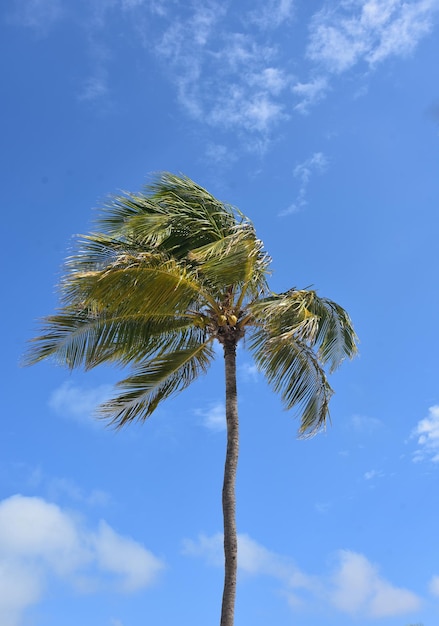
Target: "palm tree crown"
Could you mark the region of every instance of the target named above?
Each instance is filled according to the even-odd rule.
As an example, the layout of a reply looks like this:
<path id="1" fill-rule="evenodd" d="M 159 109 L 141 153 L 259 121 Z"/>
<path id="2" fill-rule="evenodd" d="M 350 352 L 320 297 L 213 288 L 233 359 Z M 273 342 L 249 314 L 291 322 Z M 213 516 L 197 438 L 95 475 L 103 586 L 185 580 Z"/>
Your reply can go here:
<path id="1" fill-rule="evenodd" d="M 267 281 L 271 262 L 250 220 L 233 207 L 218 200 L 188 178 L 165 173 L 139 194 L 129 193 L 110 199 L 98 223 L 99 231 L 79 238 L 78 251 L 66 261 L 66 272 L 60 286 L 62 300 L 59 312 L 46 318 L 42 335 L 34 339 L 26 361 L 33 364 L 50 356 L 70 368 L 81 366 L 90 369 L 102 363 L 112 363 L 131 367 L 130 375 L 118 384 L 119 394 L 99 408 L 100 414 L 118 427 L 150 416 L 161 401 L 184 389 L 208 368 L 215 355 L 213 344 L 216 339 L 225 349 L 227 446 L 223 491 L 225 575 L 221 626 L 233 626 L 236 583 L 237 539 L 235 517 L 235 480 L 238 455 L 238 422 L 235 361 L 237 343 L 246 335 L 257 365 L 288 409 L 296 408 L 301 416 L 299 432 L 303 436 L 313 434 L 325 424 L 332 391 L 324 370 L 334 371 L 346 357 L 352 358 L 356 352 L 356 336 L 347 312 L 333 301 L 318 296 L 315 291 L 293 289 L 279 294 L 270 292 Z"/>
<path id="2" fill-rule="evenodd" d="M 298 407 L 302 416 L 300 434 L 312 434 L 324 424 L 328 414 L 328 402 L 332 393 L 323 368 L 328 363 L 332 372 L 346 358 L 356 353 L 356 339 L 349 316 L 339 305 L 308 290 L 292 290 L 279 294 L 270 293 L 267 283 L 270 261 L 249 219 L 232 207 L 218 200 L 188 178 L 164 173 L 140 194 L 128 194 L 112 198 L 99 221 L 100 231 L 79 238 L 79 251 L 67 260 L 65 275 L 61 283 L 62 306 L 58 313 L 46 318 L 42 336 L 35 338 L 26 362 L 34 363 L 50 356 L 70 368 L 81 366 L 90 369 L 105 362 L 133 366 L 131 375 L 119 383 L 120 394 L 100 408 L 100 413 L 118 426 L 150 416 L 160 402 L 185 388 L 207 368 L 214 357 L 213 341 L 237 343 L 247 331 L 250 335 L 249 347 L 260 369 L 276 391 L 280 392 L 286 408 Z"/>

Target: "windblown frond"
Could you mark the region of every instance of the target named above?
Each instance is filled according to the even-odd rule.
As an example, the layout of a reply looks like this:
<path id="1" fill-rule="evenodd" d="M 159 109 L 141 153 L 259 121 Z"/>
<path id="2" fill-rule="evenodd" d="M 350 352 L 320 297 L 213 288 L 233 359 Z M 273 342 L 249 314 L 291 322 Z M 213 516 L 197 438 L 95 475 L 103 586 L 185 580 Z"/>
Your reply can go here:
<path id="1" fill-rule="evenodd" d="M 249 224 L 245 224 L 236 227 L 233 233 L 216 242 L 205 245 L 190 252 L 187 258 L 194 264 L 201 278 L 206 280 L 210 285 L 223 289 L 233 285 L 235 289 L 247 289 L 255 292 L 254 286 L 256 285 L 259 292 L 266 289 L 266 277 L 269 262 L 263 250 L 262 243 L 257 239 L 253 227 Z"/>
<path id="2" fill-rule="evenodd" d="M 327 381 L 325 373 L 318 360 L 310 347 L 301 341 L 292 341 L 286 336 L 272 337 L 263 330 L 259 330 L 255 334 L 251 345 L 257 365 L 266 376 L 268 381 L 276 392 L 280 393 L 286 410 L 296 408 L 301 417 L 301 424 L 298 432 L 304 436 L 311 436 L 325 425 L 328 415 L 328 407 L 330 398 L 333 392 Z"/>
<path id="3" fill-rule="evenodd" d="M 315 291 L 293 289 L 285 293 L 268 295 L 267 278 L 271 261 L 257 236 L 252 222 L 235 208 L 218 200 L 187 177 L 164 173 L 138 194 L 126 193 L 109 199 L 97 224 L 97 231 L 78 238 L 77 251 L 66 261 L 66 272 L 60 286 L 61 310 L 44 320 L 42 334 L 34 340 L 26 359 L 27 365 L 50 357 L 72 369 L 81 366 L 89 369 L 105 362 L 134 367 L 134 373 L 121 382 L 122 394 L 104 406 L 103 414 L 118 425 L 149 416 L 159 402 L 187 386 L 201 372 L 205 371 L 213 355 L 211 345 L 212 340 L 238 342 L 250 329 L 256 361 L 276 391 L 281 393 L 286 408 L 299 407 L 302 411 L 301 434 L 311 433 L 325 422 L 331 392 L 323 368 L 336 369 L 344 359 L 356 354 L 356 336 L 347 312 L 331 300 L 318 297 Z"/>
<path id="4" fill-rule="evenodd" d="M 182 314 L 196 303 L 203 301 L 207 304 L 215 305 L 215 300 L 205 291 L 195 275 L 172 260 L 165 262 L 152 258 L 138 259 L 130 258 L 119 258 L 111 267 L 99 272 L 78 273 L 67 278 L 62 287 L 64 299 L 67 305 L 71 303 L 101 310 L 116 310 L 127 315 L 142 314 L 146 316 Z"/>
<path id="5" fill-rule="evenodd" d="M 116 387 L 123 390 L 120 395 L 102 405 L 99 409 L 100 415 L 118 427 L 135 420 L 143 421 L 151 415 L 161 401 L 168 398 L 189 386 L 201 373 L 205 373 L 214 355 L 214 351 L 209 340 L 203 343 L 195 344 L 184 349 L 163 353 L 137 367 L 132 375 L 119 383 Z"/>
<path id="6" fill-rule="evenodd" d="M 204 189 L 186 177 L 178 177 L 168 173 L 163 173 L 156 182 L 146 187 L 142 194 L 128 194 L 112 198 L 105 207 L 105 213 L 98 221 L 98 225 L 106 232 L 114 237 L 137 241 L 143 245 L 152 246 L 157 250 L 170 253 L 176 258 L 183 259 L 192 250 L 222 239 L 230 234 L 238 223 L 244 219 L 238 211 L 216 199 Z"/>
<path id="7" fill-rule="evenodd" d="M 196 339 L 200 341 L 204 335 L 202 330 L 193 325 L 193 314 L 185 317 L 163 316 L 151 317 L 147 319 L 141 314 L 128 315 L 124 313 L 117 313 L 104 312 L 97 314 L 90 310 L 65 309 L 58 314 L 47 318 L 43 330 L 44 334 L 32 340 L 32 346 L 25 358 L 25 364 L 30 365 L 52 356 L 60 365 L 66 365 L 71 369 L 81 366 L 90 369 L 104 363 L 117 363 L 123 365 L 128 365 L 149 357 L 161 350 L 175 350 L 183 348 L 187 343 Z"/>
<path id="8" fill-rule="evenodd" d="M 341 306 L 328 299 L 318 297 L 314 290 L 292 290 L 282 294 L 274 294 L 253 304 L 250 308 L 256 319 L 267 329 L 271 336 L 281 336 L 292 341 L 300 340 L 317 350 L 318 359 L 324 364 L 329 363 L 331 373 L 336 370 L 345 358 L 352 358 L 357 352 L 357 337 L 348 314 Z"/>
<path id="9" fill-rule="evenodd" d="M 251 346 L 255 351 L 255 357 L 258 364 L 275 390 L 281 393 L 284 404 L 287 409 L 299 406 L 302 417 L 300 430 L 301 434 L 311 434 L 324 425 L 328 411 L 328 404 L 332 393 L 323 368 L 327 363 L 331 372 L 335 370 L 346 357 L 352 358 L 356 353 L 356 337 L 350 318 L 344 309 L 330 300 L 318 297 L 315 291 L 307 290 L 291 290 L 282 294 L 273 294 L 269 297 L 255 302 L 249 307 L 254 317 L 252 321 L 256 328 Z"/>

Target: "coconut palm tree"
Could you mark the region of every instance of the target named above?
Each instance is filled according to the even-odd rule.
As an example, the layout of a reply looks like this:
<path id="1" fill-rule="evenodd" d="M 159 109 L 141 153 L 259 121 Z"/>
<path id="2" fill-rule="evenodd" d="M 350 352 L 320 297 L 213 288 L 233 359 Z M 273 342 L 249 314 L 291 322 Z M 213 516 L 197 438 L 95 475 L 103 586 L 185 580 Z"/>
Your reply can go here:
<path id="1" fill-rule="evenodd" d="M 335 302 L 318 296 L 315 291 L 294 289 L 278 294 L 270 291 L 267 282 L 270 260 L 250 220 L 234 208 L 218 200 L 188 178 L 163 173 L 139 194 L 126 193 L 109 200 L 98 222 L 98 231 L 79 238 L 77 252 L 67 260 L 65 275 L 60 286 L 62 298 L 60 311 L 46 318 L 42 334 L 34 340 L 27 359 L 30 364 L 50 357 L 72 369 L 80 366 L 91 369 L 105 362 L 131 367 L 130 374 L 118 384 L 119 394 L 98 409 L 101 416 L 117 427 L 148 419 L 161 401 L 186 388 L 206 370 L 215 356 L 214 341 L 222 344 L 225 362 L 225 383 L 227 443 L 222 499 L 224 522 L 225 576 L 220 626 L 233 626 L 237 567 L 237 536 L 235 516 L 235 481 L 239 446 L 236 374 L 236 346 L 246 335 L 257 365 L 275 391 L 279 392 L 287 409 L 297 408 L 301 418 L 299 432 L 301 436 L 312 435 L 325 425 L 331 391 L 325 372 L 335 370 L 346 357 L 353 357 L 356 352 L 356 338 L 348 313 Z"/>

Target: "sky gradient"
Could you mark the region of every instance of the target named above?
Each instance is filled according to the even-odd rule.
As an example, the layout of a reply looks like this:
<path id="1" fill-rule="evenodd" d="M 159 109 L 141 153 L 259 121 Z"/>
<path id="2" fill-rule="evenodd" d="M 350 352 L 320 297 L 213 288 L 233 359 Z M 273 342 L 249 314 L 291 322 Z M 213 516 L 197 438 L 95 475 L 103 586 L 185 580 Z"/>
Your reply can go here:
<path id="1" fill-rule="evenodd" d="M 160 407 L 147 423 L 114 432 L 92 416 L 97 405 L 109 397 L 122 372 L 106 367 L 86 373 L 66 371 L 48 362 L 28 369 L 19 366 L 28 341 L 38 330 L 38 319 L 55 311 L 63 260 L 74 247 L 74 234 L 87 232 L 109 193 L 139 190 L 159 170 L 185 174 L 250 217 L 273 260 L 272 290 L 312 287 L 348 309 L 360 339 L 360 356 L 332 376 L 331 426 L 311 440 L 297 440 L 298 421 L 284 410 L 253 364 L 243 342 L 238 353 L 241 441 L 238 483 L 239 578 L 235 626 L 351 626 L 435 626 L 439 621 L 438 481 L 439 477 L 438 290 L 439 124 L 439 0 L 270 0 L 249 2 L 148 0 L 10 0 L 0 7 L 2 114 L 1 168 L 3 183 L 3 406 L 0 437 L 0 623 L 4 626 L 131 626 L 181 624 L 203 626 L 219 622 L 222 582 L 221 487 L 225 446 L 222 354 L 208 373 L 184 393 Z"/>

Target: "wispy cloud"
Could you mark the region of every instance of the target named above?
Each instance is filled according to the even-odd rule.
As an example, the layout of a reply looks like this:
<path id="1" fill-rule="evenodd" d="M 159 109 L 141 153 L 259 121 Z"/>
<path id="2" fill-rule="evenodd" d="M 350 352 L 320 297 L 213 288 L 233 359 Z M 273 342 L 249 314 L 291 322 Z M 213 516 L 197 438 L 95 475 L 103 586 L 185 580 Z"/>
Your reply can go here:
<path id="1" fill-rule="evenodd" d="M 100 99 L 104 96 L 108 94 L 109 90 L 108 85 L 108 72 L 105 66 L 100 62 L 96 62 L 95 65 L 94 72 L 86 79 L 84 81 L 78 93 L 78 101 L 93 102 Z"/>
<path id="2" fill-rule="evenodd" d="M 309 113 L 310 107 L 317 104 L 321 100 L 324 98 L 329 88 L 329 81 L 327 77 L 320 74 L 319 76 L 315 77 L 304 83 L 298 82 L 292 87 L 292 91 L 299 101 L 294 107 L 295 110 L 303 114 Z"/>
<path id="3" fill-rule="evenodd" d="M 207 409 L 199 409 L 195 412 L 197 416 L 201 417 L 202 425 L 208 429 L 215 432 L 223 432 L 226 428 L 225 407 L 222 402 L 218 402 L 209 406 Z"/>
<path id="4" fill-rule="evenodd" d="M 291 78 L 284 69 L 274 64 L 277 55 L 275 47 L 269 41 L 259 40 L 252 34 L 228 31 L 222 21 L 226 14 L 225 4 L 211 3 L 207 5 L 198 5 L 186 21 L 173 22 L 165 31 L 155 52 L 166 61 L 173 74 L 173 79 L 177 85 L 180 102 L 192 117 L 207 124 L 228 130 L 236 128 L 249 132 L 266 133 L 288 116 L 281 95 L 291 82 Z"/>
<path id="5" fill-rule="evenodd" d="M 90 506 L 105 506 L 110 502 L 111 498 L 110 494 L 100 489 L 93 489 L 89 492 L 87 492 L 81 488 L 78 484 L 71 480 L 66 478 L 51 477 L 45 481 L 45 486 L 49 495 L 52 500 L 58 500 L 59 497 L 64 496 L 75 502 L 86 504 Z"/>
<path id="6" fill-rule="evenodd" d="M 92 425 L 97 423 L 92 418 L 94 412 L 99 405 L 108 399 L 112 391 L 111 385 L 101 385 L 95 388 L 83 388 L 71 382 L 65 382 L 58 388 L 53 391 L 49 399 L 49 405 L 52 410 L 60 416 L 69 418 L 79 422 Z"/>
<path id="7" fill-rule="evenodd" d="M 239 368 L 239 374 L 243 381 L 248 382 L 254 382 L 258 381 L 259 377 L 259 372 L 255 363 L 247 362 L 242 364 Z"/>
<path id="8" fill-rule="evenodd" d="M 263 5 L 252 11 L 250 13 L 248 17 L 249 21 L 263 29 L 266 30 L 277 28 L 281 25 L 290 22 L 294 16 L 295 11 L 294 0 L 268 0 Z"/>
<path id="9" fill-rule="evenodd" d="M 311 179 L 314 174 L 321 174 L 326 170 L 328 163 L 327 157 L 321 152 L 316 152 L 309 158 L 295 166 L 293 173 L 294 178 L 298 179 L 300 186 L 296 197 L 293 203 L 279 213 L 279 216 L 283 217 L 297 212 L 307 205 L 307 193 L 309 184 Z"/>
<path id="10" fill-rule="evenodd" d="M 374 469 L 364 473 L 364 479 L 367 481 L 374 480 L 372 479 L 383 477 L 384 473 L 380 470 L 376 470 Z"/>
<path id="11" fill-rule="evenodd" d="M 369 416 L 356 414 L 350 420 L 350 426 L 352 430 L 360 434 L 370 434 L 375 432 L 383 426 L 382 421 L 377 418 Z"/>
<path id="12" fill-rule="evenodd" d="M 175 87 L 179 104 L 194 121 L 235 135 L 234 142 L 245 148 L 263 150 L 272 139 L 276 130 L 295 113 L 307 113 L 335 86 L 334 78 L 355 68 L 363 77 L 389 58 L 408 56 L 432 30 L 439 7 L 439 0 L 413 0 L 407 3 L 396 0 L 346 0 L 336 3 L 327 1 L 309 20 L 309 37 L 302 50 L 291 53 L 289 43 L 296 27 L 294 0 L 257 0 L 249 10 L 218 0 L 196 1 L 178 6 L 164 0 L 93 0 L 80 6 L 87 12 L 80 17 L 66 0 L 15 0 L 12 20 L 45 35 L 66 17 L 82 33 L 91 64 L 91 71 L 77 94 L 81 102 L 106 102 L 111 93 L 112 27 L 114 20 L 123 20 L 126 39 L 138 48 L 139 55 L 152 54 L 158 61 L 164 75 Z M 306 76 L 296 76 L 299 58 L 306 57 L 308 67 Z"/>
<path id="13" fill-rule="evenodd" d="M 430 406 L 427 417 L 420 420 L 412 433 L 412 437 L 417 438 L 418 447 L 414 454 L 413 459 L 416 462 L 422 461 L 428 459 L 435 463 L 439 463 L 439 405 Z"/>
<path id="14" fill-rule="evenodd" d="M 16 24 L 32 30 L 39 36 L 46 36 L 49 32 L 61 19 L 65 14 L 62 0 L 15 0 L 13 12 L 10 16 L 10 20 Z"/>
<path id="15" fill-rule="evenodd" d="M 415 0 L 411 2 L 401 2 L 397 0 L 347 0 L 338 3 L 326 2 L 324 7 L 313 15 L 309 28 L 309 39 L 306 51 L 307 58 L 312 62 L 314 78 L 305 82 L 297 82 L 292 90 L 299 99 L 294 109 L 306 114 L 310 107 L 320 101 L 330 87 L 331 77 L 342 74 L 358 66 L 361 73 L 373 71 L 378 65 L 391 57 L 404 57 L 411 54 L 422 39 L 432 31 L 439 8 L 439 0 Z"/>
<path id="16" fill-rule="evenodd" d="M 307 55 L 311 60 L 324 66 L 332 73 L 340 73 L 348 70 L 361 61 L 372 67 L 391 56 L 405 56 L 411 53 L 423 37 L 430 32 L 433 26 L 434 13 L 439 9 L 438 0 L 419 0 L 411 2 L 401 2 L 397 0 L 348 0 L 341 3 L 327 3 L 324 9 L 315 14 L 311 23 Z"/>
<path id="17" fill-rule="evenodd" d="M 103 588 L 108 588 L 118 593 L 136 592 L 153 584 L 164 567 L 164 563 L 133 539 L 120 535 L 105 522 L 101 522 L 97 529 L 88 529 L 79 521 L 79 517 L 41 498 L 33 498 L 16 495 L 0 502 L 0 621 L 3 626 L 19 626 L 26 609 L 42 600 L 46 592 L 48 578 L 53 576 L 77 592 L 91 593 Z"/>
<path id="18" fill-rule="evenodd" d="M 309 601 L 310 594 L 321 603 L 326 602 L 343 613 L 362 618 L 379 618 L 406 614 L 420 608 L 421 600 L 416 594 L 405 588 L 397 587 L 382 577 L 377 566 L 373 565 L 364 555 L 346 550 L 341 550 L 335 554 L 335 563 L 332 573 L 319 576 L 310 576 L 297 567 L 292 560 L 269 550 L 244 533 L 238 536 L 238 567 L 241 575 L 256 576 L 268 576 L 280 582 L 282 594 L 293 608 Z M 223 535 L 219 533 L 212 536 L 200 535 L 197 540 L 186 540 L 183 545 L 183 551 L 186 555 L 204 558 L 212 566 L 223 566 Z"/>
<path id="19" fill-rule="evenodd" d="M 300 589 L 316 591 L 319 586 L 318 581 L 300 571 L 291 560 L 267 549 L 246 534 L 238 534 L 238 550 L 239 554 L 238 569 L 240 574 L 246 576 L 270 576 L 281 583 L 283 594 L 291 604 L 296 606 L 301 603 L 295 592 Z M 200 535 L 196 541 L 186 539 L 183 544 L 183 551 L 185 555 L 204 558 L 212 566 L 222 566 L 224 561 L 223 550 L 223 536 L 221 532 L 212 536 Z"/>

